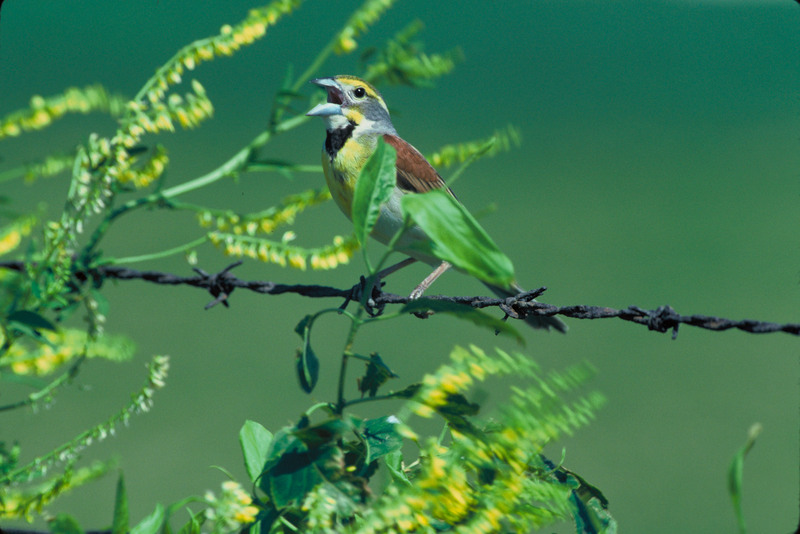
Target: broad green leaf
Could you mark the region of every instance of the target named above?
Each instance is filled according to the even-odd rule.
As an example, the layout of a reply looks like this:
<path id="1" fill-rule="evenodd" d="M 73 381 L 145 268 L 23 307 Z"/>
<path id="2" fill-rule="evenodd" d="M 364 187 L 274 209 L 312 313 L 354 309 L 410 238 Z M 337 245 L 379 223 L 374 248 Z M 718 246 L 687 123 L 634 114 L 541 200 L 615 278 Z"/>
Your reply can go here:
<path id="1" fill-rule="evenodd" d="M 12 313 L 8 317 L 8 322 L 17 325 L 14 326 L 23 325 L 35 330 L 45 330 L 56 331 L 57 327 L 50 321 L 38 313 L 26 310 L 21 310 Z"/>
<path id="2" fill-rule="evenodd" d="M 411 301 L 404 306 L 401 311 L 409 313 L 422 312 L 429 310 L 438 313 L 446 313 L 451 314 L 458 318 L 467 320 L 478 326 L 486 327 L 495 331 L 504 333 L 513 337 L 521 344 L 525 344 L 525 341 L 521 334 L 512 326 L 506 322 L 501 320 L 486 313 L 466 305 L 442 300 L 423 298 Z"/>
<path id="3" fill-rule="evenodd" d="M 467 210 L 453 196 L 442 190 L 436 190 L 423 194 L 408 194 L 402 198 L 402 207 L 405 213 L 430 237 L 431 241 L 419 243 L 418 248 L 422 251 L 445 261 L 485 282 L 505 288 L 509 287 L 514 279 L 514 272 L 511 260 L 503 254 L 489 236 Z"/>
<path id="4" fill-rule="evenodd" d="M 123 474 L 120 472 L 117 484 L 116 491 L 112 525 L 111 530 L 112 534 L 126 534 L 129 530 L 129 514 L 127 494 Z"/>
<path id="5" fill-rule="evenodd" d="M 251 481 L 255 482 L 261 474 L 266 462 L 268 453 L 273 437 L 272 433 L 260 424 L 254 421 L 247 420 L 240 430 L 239 439 L 242 450 L 245 466 Z"/>
<path id="6" fill-rule="evenodd" d="M 406 475 L 402 468 L 402 462 L 403 456 L 401 450 L 396 450 L 386 454 L 384 457 L 385 464 L 393 480 L 407 486 L 413 485 Z"/>
<path id="7" fill-rule="evenodd" d="M 388 416 L 365 421 L 361 430 L 361 433 L 369 446 L 368 453 L 364 463 L 368 464 L 371 462 L 394 451 L 399 450 L 402 446 L 402 438 L 397 431 L 397 425 L 400 421 L 394 416 Z"/>
<path id="8" fill-rule="evenodd" d="M 352 207 L 352 219 L 356 236 L 360 243 L 364 245 L 380 214 L 381 205 L 388 201 L 396 184 L 396 152 L 394 148 L 386 144 L 381 137 L 378 142 L 376 149 L 364 165 L 356 182 Z"/>
<path id="9" fill-rule="evenodd" d="M 52 534 L 84 534 L 84 531 L 73 517 L 66 514 L 59 514 L 52 520 L 48 524 L 49 529 Z"/>
<path id="10" fill-rule="evenodd" d="M 157 534 L 161 528 L 165 518 L 165 510 L 160 503 L 156 505 L 155 511 L 146 517 L 139 523 L 131 529 L 130 534 Z"/>
<path id="11" fill-rule="evenodd" d="M 281 456 L 277 460 L 265 477 L 268 483 L 270 497 L 278 510 L 290 505 L 298 505 L 315 486 L 324 481 L 321 465 L 328 461 L 334 452 L 334 448 L 327 446 L 310 450 L 301 440 L 291 436 L 288 445 Z"/>
<path id="12" fill-rule="evenodd" d="M 745 443 L 737 452 L 734 456 L 729 467 L 728 476 L 728 489 L 733 505 L 735 511 L 740 532 L 745 534 L 747 530 L 741 505 L 743 478 L 743 469 L 745 457 L 754 445 L 756 440 L 762 429 L 760 424 L 756 423 L 749 429 L 747 439 Z"/>

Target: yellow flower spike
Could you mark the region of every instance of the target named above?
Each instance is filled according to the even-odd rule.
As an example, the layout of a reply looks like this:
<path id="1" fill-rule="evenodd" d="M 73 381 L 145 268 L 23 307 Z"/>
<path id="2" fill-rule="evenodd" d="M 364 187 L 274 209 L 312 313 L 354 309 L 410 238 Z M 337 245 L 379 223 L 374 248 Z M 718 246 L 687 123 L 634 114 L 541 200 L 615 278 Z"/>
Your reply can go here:
<path id="1" fill-rule="evenodd" d="M 0 255 L 4 254 L 16 248 L 20 244 L 22 239 L 22 235 L 20 231 L 16 229 L 12 229 L 14 230 L 9 231 L 4 235 L 0 238 Z"/>
<path id="2" fill-rule="evenodd" d="M 210 44 L 206 44 L 206 45 L 199 47 L 196 52 L 198 58 L 205 61 L 213 59 L 214 55 L 214 47 Z"/>
<path id="3" fill-rule="evenodd" d="M 189 70 L 194 70 L 194 69 L 196 65 L 194 57 L 192 55 L 188 55 L 183 58 L 182 57 L 182 62 L 186 69 Z"/>
<path id="4" fill-rule="evenodd" d="M 292 254 L 289 258 L 289 263 L 292 267 L 303 270 L 306 270 L 306 258 L 298 254 Z"/>
<path id="5" fill-rule="evenodd" d="M 37 129 L 45 127 L 51 123 L 51 116 L 44 110 L 39 110 L 33 115 L 31 122 L 32 122 L 31 126 Z"/>
<path id="6" fill-rule="evenodd" d="M 228 24 L 226 24 L 221 27 L 220 32 L 221 35 L 227 35 L 231 34 L 233 30 L 231 26 Z"/>
<path id="7" fill-rule="evenodd" d="M 163 130 L 168 130 L 173 132 L 175 131 L 174 126 L 171 119 L 167 113 L 160 113 L 156 119 L 155 123 L 157 127 Z"/>
<path id="8" fill-rule="evenodd" d="M 426 405 L 417 403 L 412 409 L 414 413 L 421 417 L 428 418 L 432 417 L 435 413 L 432 408 Z"/>
<path id="9" fill-rule="evenodd" d="M 194 125 L 189 116 L 184 109 L 179 108 L 174 111 L 175 116 L 182 128 L 186 129 L 190 128 Z"/>
<path id="10" fill-rule="evenodd" d="M 21 131 L 18 125 L 8 122 L 3 128 L 3 132 L 5 136 L 14 137 L 20 135 Z"/>
<path id="11" fill-rule="evenodd" d="M 30 106 L 35 109 L 40 109 L 45 107 L 46 103 L 45 99 L 41 96 L 39 95 L 35 95 L 31 97 L 30 102 Z"/>
<path id="12" fill-rule="evenodd" d="M 339 251 L 336 255 L 336 257 L 337 261 L 341 264 L 345 264 L 349 263 L 350 256 L 344 251 Z"/>
<path id="13" fill-rule="evenodd" d="M 276 225 L 272 220 L 268 219 L 262 219 L 260 223 L 260 227 L 263 232 L 268 234 L 273 232 L 276 226 Z"/>

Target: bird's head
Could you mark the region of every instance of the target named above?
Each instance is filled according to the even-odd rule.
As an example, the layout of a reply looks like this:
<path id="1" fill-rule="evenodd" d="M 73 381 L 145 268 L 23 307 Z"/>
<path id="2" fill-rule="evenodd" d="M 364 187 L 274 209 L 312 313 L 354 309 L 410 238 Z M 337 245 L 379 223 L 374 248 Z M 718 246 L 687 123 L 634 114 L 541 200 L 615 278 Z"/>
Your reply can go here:
<path id="1" fill-rule="evenodd" d="M 313 83 L 325 89 L 328 93 L 327 102 L 317 105 L 306 114 L 310 116 L 319 116 L 325 118 L 328 131 L 349 127 L 355 127 L 360 134 L 369 133 L 379 135 L 396 133 L 391 121 L 387 106 L 378 91 L 370 83 L 353 76 L 339 75 L 334 77 L 314 79 Z"/>

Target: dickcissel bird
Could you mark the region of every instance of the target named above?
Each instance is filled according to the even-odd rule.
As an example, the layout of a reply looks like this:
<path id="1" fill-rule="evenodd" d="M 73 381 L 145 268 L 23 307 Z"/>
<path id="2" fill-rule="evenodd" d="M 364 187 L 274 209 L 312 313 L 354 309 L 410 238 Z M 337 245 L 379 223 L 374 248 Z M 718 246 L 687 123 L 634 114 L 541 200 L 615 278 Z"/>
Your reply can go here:
<path id="1" fill-rule="evenodd" d="M 440 188 L 453 194 L 439 174 L 418 150 L 397 135 L 387 107 L 381 95 L 372 85 L 354 76 L 340 75 L 334 77 L 316 79 L 311 82 L 327 90 L 327 102 L 315 106 L 306 115 L 322 117 L 326 123 L 327 134 L 322 153 L 322 160 L 325 178 L 333 199 L 347 217 L 351 219 L 352 203 L 356 182 L 363 166 L 376 149 L 379 137 L 396 150 L 396 183 L 389 202 L 384 204 L 371 236 L 386 245 L 404 224 L 401 202 L 403 195 L 421 193 Z M 410 295 L 416 299 L 435 279 L 449 268 L 450 264 L 411 247 L 412 242 L 429 239 L 419 227 L 413 226 L 395 243 L 395 249 L 411 257 L 386 271 L 390 272 L 417 260 L 435 267 L 434 271 Z M 551 329 L 566 333 L 567 327 L 559 318 L 529 315 L 525 322 L 536 328 Z M 515 282 L 507 288 L 486 284 L 498 297 L 505 298 L 524 292 Z"/>

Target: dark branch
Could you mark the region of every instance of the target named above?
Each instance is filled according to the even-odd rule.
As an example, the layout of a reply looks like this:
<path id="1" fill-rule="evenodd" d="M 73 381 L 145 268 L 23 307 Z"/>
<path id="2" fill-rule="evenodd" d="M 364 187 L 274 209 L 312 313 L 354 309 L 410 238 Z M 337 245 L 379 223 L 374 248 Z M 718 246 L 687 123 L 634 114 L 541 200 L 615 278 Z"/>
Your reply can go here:
<path id="1" fill-rule="evenodd" d="M 594 319 L 617 318 L 646 326 L 651 330 L 666 332 L 672 330 L 674 339 L 677 334 L 679 325 L 684 324 L 715 331 L 736 329 L 752 333 L 764 333 L 781 332 L 800 336 L 800 324 L 782 324 L 751 320 L 736 320 L 704 315 L 681 315 L 669 306 L 663 306 L 651 311 L 634 306 L 623 309 L 584 305 L 564 306 L 560 307 L 532 300 L 544 292 L 545 287 L 505 299 L 476 296 L 431 296 L 426 298 L 463 304 L 476 309 L 498 307 L 508 316 L 520 320 L 529 315 L 551 316 L 559 315 L 576 319 Z M 290 285 L 264 281 L 248 281 L 240 279 L 229 272 L 242 262 L 237 262 L 215 274 L 209 274 L 200 269 L 194 269 L 198 276 L 184 277 L 157 271 L 141 271 L 124 267 L 106 266 L 74 274 L 79 281 L 112 279 L 125 280 L 139 279 L 158 284 L 173 285 L 189 285 L 209 291 L 215 299 L 205 307 L 211 307 L 221 302 L 226 306 L 233 289 L 240 288 L 260 293 L 273 295 L 292 293 L 313 298 L 333 298 L 353 299 L 361 289 L 361 284 L 345 289 L 316 285 Z M 411 301 L 409 297 L 384 292 L 375 287 L 369 305 L 378 310 L 389 304 L 405 304 Z M 25 264 L 20 261 L 0 262 L 0 267 L 23 272 Z"/>

